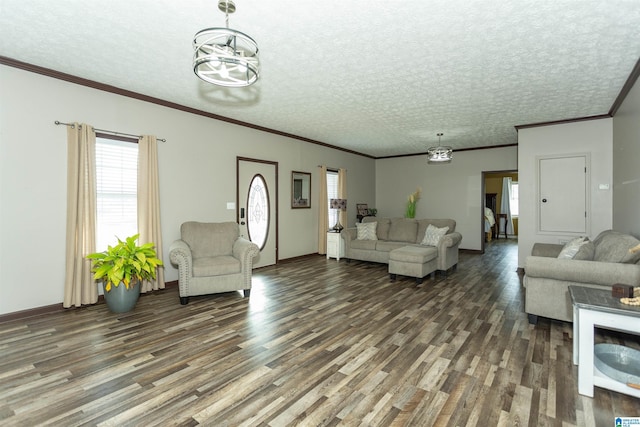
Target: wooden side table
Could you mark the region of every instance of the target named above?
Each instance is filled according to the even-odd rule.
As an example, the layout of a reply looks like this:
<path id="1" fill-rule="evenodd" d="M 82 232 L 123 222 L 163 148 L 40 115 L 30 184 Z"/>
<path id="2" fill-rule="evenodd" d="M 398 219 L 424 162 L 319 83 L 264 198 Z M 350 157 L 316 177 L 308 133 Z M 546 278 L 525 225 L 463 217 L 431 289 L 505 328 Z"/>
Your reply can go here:
<path id="1" fill-rule="evenodd" d="M 344 247 L 344 241 L 342 238 L 340 233 L 329 231 L 331 232 L 327 232 L 327 241 L 326 258 L 336 258 L 337 261 L 339 261 L 341 257 L 344 257 L 345 248 Z"/>

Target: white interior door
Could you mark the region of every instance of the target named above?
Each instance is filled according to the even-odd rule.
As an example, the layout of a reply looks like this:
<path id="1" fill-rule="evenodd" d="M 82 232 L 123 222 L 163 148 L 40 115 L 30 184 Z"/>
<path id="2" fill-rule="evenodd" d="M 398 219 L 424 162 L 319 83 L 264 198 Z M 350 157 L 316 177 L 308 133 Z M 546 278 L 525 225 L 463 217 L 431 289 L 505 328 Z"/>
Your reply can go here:
<path id="1" fill-rule="evenodd" d="M 237 216 L 241 235 L 255 243 L 260 247 L 260 253 L 254 260 L 253 267 L 261 267 L 275 264 L 277 260 L 277 202 L 278 198 L 277 189 L 277 173 L 278 163 L 255 159 L 237 158 Z"/>
<path id="2" fill-rule="evenodd" d="M 539 198 L 538 202 L 539 210 L 539 232 L 560 232 L 587 233 L 587 157 L 583 155 L 569 157 L 539 158 Z"/>

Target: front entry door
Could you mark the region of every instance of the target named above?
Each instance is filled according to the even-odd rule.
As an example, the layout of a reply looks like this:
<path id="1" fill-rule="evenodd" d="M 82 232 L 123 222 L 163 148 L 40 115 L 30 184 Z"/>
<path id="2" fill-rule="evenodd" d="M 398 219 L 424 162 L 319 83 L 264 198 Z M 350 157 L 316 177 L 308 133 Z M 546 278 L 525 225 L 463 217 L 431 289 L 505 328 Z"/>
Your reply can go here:
<path id="1" fill-rule="evenodd" d="M 253 261 L 254 267 L 261 267 L 275 264 L 277 260 L 277 202 L 278 198 L 277 189 L 278 163 L 269 161 L 239 157 L 237 157 L 237 200 L 236 204 L 237 220 L 240 225 L 240 232 L 242 236 L 257 244 L 260 248 L 260 254 Z"/>

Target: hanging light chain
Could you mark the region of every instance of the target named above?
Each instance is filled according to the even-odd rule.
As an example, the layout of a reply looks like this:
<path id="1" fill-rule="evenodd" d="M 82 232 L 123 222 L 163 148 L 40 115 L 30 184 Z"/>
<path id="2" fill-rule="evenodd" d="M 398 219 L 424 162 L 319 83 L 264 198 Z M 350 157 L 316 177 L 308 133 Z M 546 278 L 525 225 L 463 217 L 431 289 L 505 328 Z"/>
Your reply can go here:
<path id="1" fill-rule="evenodd" d="M 229 15 L 230 13 L 234 13 L 236 9 L 234 4 L 233 1 L 229 0 L 220 0 L 218 4 L 218 6 L 219 10 L 225 13 L 225 19 L 226 27 L 228 30 L 229 26 Z"/>

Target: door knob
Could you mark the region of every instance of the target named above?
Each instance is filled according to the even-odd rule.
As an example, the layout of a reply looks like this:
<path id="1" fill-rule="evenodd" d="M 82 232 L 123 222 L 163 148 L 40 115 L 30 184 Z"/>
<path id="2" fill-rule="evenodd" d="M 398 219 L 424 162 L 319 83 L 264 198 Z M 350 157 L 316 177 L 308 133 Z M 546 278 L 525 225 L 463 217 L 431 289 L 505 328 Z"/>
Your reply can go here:
<path id="1" fill-rule="evenodd" d="M 542 200 L 543 203 L 546 203 L 547 201 L 546 197 L 545 199 L 544 197 Z"/>

